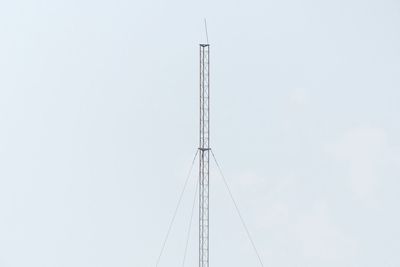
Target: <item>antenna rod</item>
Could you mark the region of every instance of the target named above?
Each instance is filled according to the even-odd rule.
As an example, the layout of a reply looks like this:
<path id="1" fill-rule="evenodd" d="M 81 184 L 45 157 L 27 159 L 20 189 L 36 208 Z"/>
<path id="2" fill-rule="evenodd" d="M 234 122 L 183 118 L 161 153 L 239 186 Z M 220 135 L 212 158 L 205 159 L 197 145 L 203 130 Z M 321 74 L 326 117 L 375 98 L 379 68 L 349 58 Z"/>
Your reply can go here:
<path id="1" fill-rule="evenodd" d="M 204 17 L 205 28 L 206 36 L 207 44 L 209 44 L 208 36 L 207 23 L 206 19 Z"/>

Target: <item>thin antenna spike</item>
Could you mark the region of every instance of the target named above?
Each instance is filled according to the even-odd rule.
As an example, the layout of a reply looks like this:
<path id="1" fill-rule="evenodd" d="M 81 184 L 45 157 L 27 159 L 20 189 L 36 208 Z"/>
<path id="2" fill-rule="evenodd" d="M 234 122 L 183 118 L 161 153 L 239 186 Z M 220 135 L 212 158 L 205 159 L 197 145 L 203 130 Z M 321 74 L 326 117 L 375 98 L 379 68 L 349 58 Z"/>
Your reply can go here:
<path id="1" fill-rule="evenodd" d="M 204 18 L 205 29 L 206 35 L 207 44 L 209 44 L 208 34 L 207 23 L 206 19 Z"/>

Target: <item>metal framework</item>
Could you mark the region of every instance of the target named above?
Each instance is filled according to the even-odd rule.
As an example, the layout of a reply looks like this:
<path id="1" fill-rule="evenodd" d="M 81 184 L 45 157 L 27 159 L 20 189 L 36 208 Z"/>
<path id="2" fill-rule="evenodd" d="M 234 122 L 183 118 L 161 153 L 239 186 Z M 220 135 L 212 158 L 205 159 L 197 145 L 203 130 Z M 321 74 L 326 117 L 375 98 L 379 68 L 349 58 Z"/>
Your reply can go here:
<path id="1" fill-rule="evenodd" d="M 209 104 L 210 96 L 209 77 L 210 79 L 209 66 L 209 44 L 200 44 L 200 120 L 199 161 L 199 238 L 199 267 L 209 267 L 209 170 L 210 148 L 210 108 Z"/>

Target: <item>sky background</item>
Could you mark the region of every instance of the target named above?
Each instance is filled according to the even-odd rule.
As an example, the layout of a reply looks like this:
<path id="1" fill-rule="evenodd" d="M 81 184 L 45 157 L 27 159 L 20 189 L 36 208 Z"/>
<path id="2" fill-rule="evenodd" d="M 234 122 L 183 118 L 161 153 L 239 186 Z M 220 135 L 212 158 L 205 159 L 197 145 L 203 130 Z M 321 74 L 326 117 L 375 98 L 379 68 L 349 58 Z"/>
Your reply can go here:
<path id="1" fill-rule="evenodd" d="M 198 143 L 198 44 L 205 41 L 203 18 L 207 17 L 211 52 L 211 145 L 227 178 L 266 267 L 355 267 L 400 266 L 400 89 L 400 2 L 396 0 L 280 1 L 170 1 L 84 0 L 54 1 L 37 0 L 33 1 L 1 1 L 0 6 L 0 267 L 98 267 L 119 266 L 150 267 L 155 265 L 169 222 Z M 213 163 L 211 178 L 211 266 L 260 266 Z M 181 266 L 197 173 L 195 169 L 159 267 Z M 197 218 L 194 219 L 186 266 L 197 266 Z"/>

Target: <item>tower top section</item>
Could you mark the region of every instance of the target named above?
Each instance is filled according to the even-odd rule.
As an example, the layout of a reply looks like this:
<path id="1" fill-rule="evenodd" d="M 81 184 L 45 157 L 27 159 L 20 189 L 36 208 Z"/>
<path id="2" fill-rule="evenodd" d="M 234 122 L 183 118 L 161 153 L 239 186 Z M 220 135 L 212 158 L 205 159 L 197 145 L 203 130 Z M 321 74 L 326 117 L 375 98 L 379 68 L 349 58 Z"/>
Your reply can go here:
<path id="1" fill-rule="evenodd" d="M 209 169 L 210 147 L 210 83 L 209 44 L 200 44 L 200 121 L 199 164 L 199 244 L 199 267 L 209 267 Z"/>

